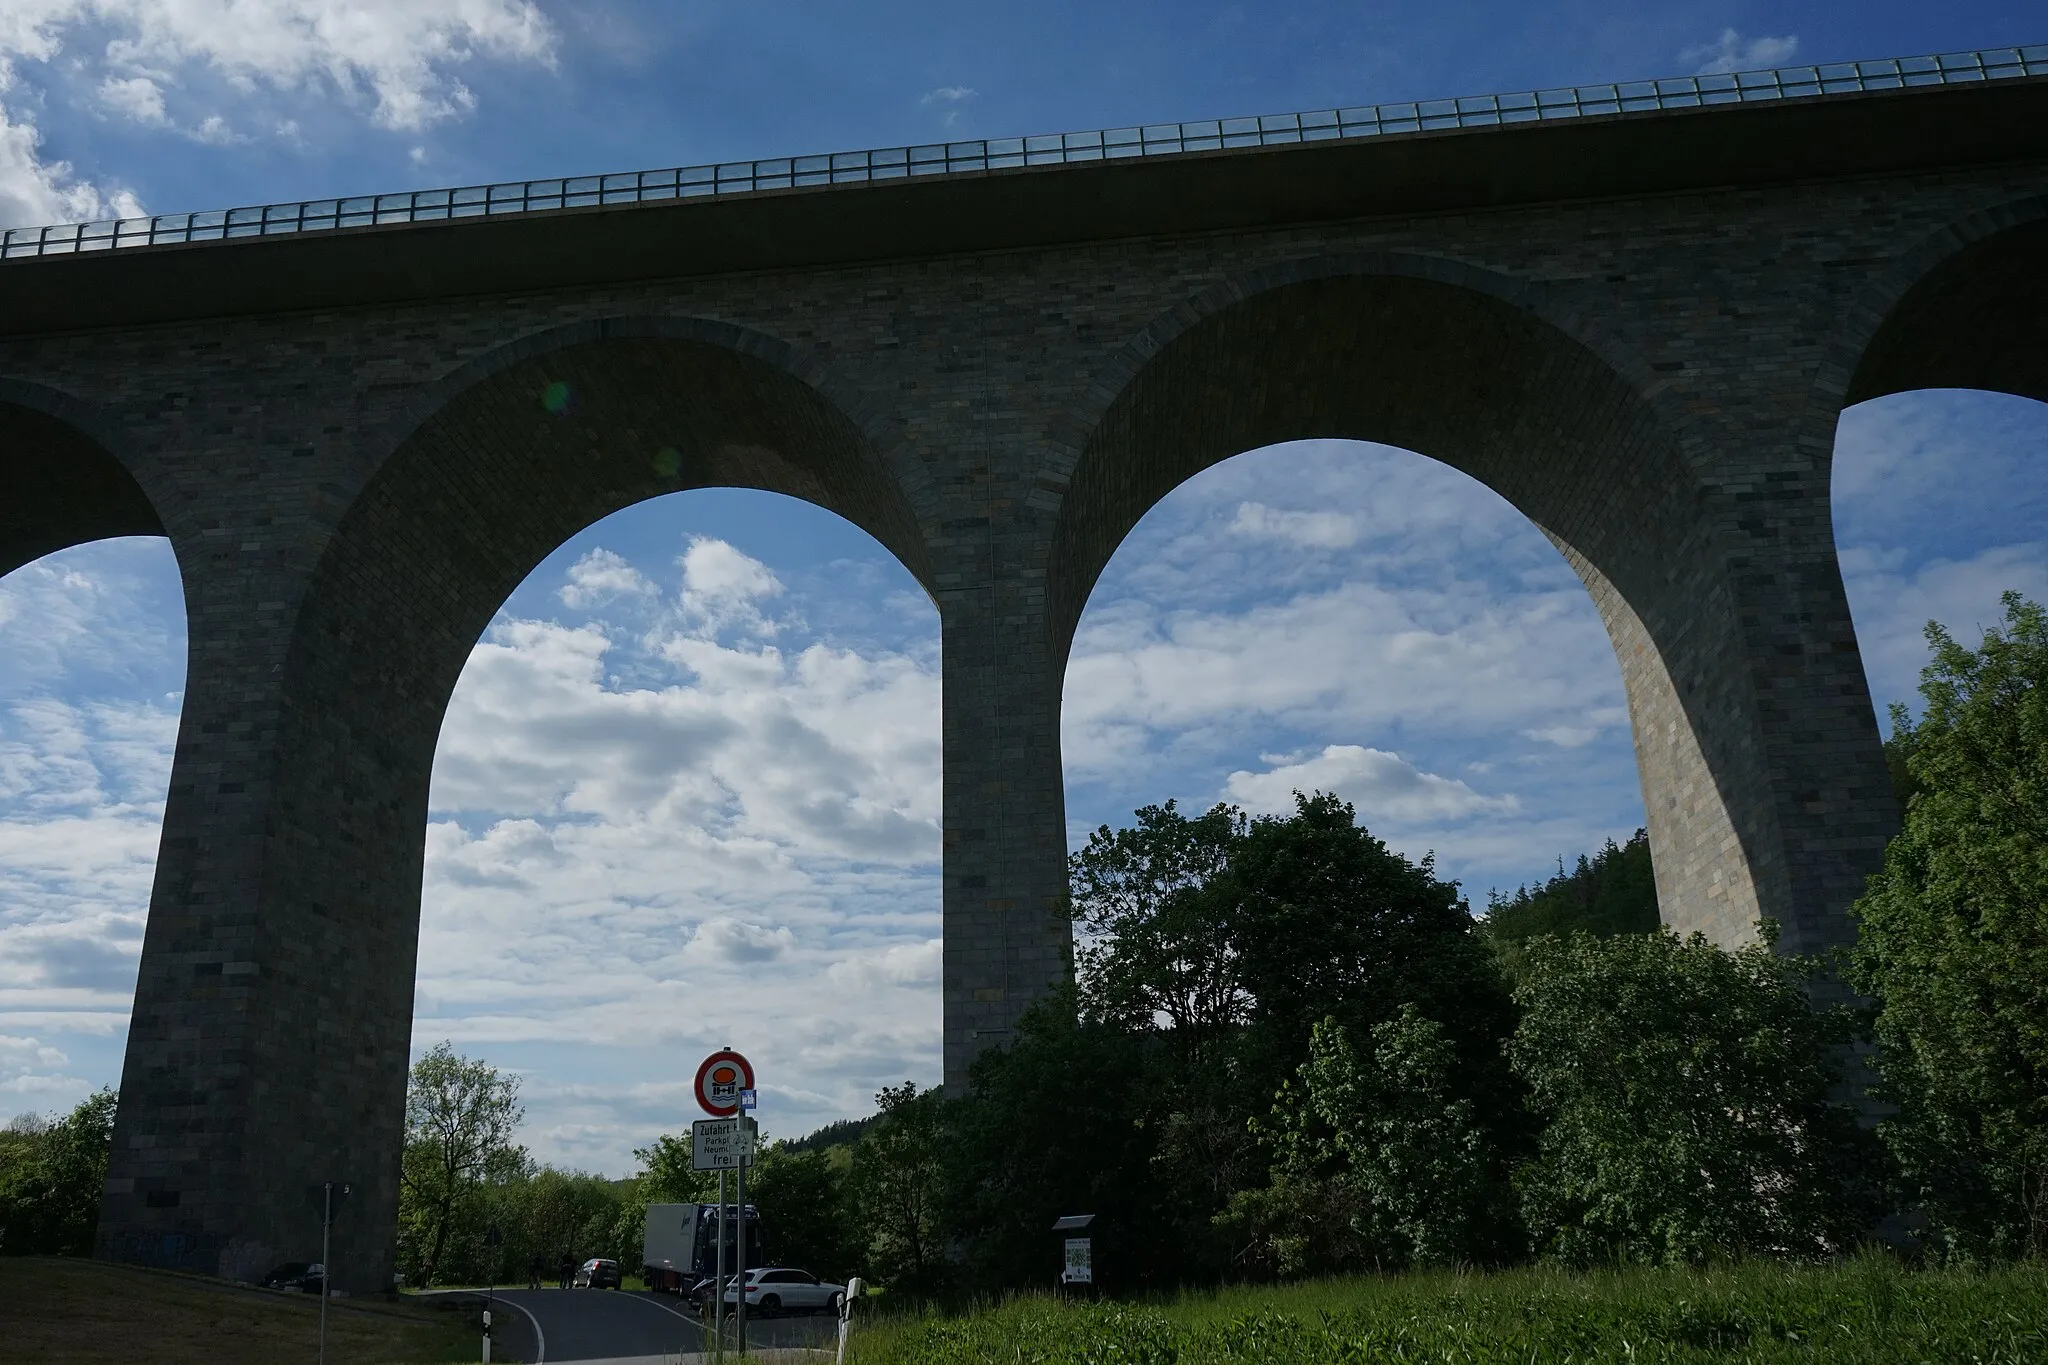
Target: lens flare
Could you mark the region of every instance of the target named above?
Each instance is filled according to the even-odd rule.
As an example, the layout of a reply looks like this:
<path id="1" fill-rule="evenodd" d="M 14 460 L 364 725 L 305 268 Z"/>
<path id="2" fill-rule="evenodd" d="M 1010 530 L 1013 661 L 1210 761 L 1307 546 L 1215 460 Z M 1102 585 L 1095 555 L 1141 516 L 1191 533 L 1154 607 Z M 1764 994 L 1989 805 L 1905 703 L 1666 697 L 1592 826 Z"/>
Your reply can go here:
<path id="1" fill-rule="evenodd" d="M 674 446 L 662 446 L 651 459 L 651 467 L 664 478 L 675 478 L 679 472 L 682 460 L 680 452 Z"/>
<path id="2" fill-rule="evenodd" d="M 567 382 L 558 380 L 547 384 L 541 394 L 541 405 L 549 414 L 560 415 L 568 409 L 572 400 L 572 390 Z"/>

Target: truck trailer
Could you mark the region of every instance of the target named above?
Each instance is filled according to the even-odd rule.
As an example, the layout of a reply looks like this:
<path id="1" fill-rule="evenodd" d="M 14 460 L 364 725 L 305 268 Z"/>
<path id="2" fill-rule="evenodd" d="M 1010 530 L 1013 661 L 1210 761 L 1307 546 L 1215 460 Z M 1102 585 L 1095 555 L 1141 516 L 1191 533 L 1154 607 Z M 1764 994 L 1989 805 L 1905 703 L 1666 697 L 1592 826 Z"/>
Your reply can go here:
<path id="1" fill-rule="evenodd" d="M 683 1204 L 648 1204 L 643 1238 L 643 1276 L 650 1290 L 682 1294 L 717 1273 L 718 1247 L 721 1230 L 725 1244 L 724 1265 L 727 1274 L 768 1265 L 757 1208 L 749 1204 L 744 1211 L 746 1235 L 746 1266 L 738 1265 L 737 1237 L 741 1212 L 735 1205 Z"/>

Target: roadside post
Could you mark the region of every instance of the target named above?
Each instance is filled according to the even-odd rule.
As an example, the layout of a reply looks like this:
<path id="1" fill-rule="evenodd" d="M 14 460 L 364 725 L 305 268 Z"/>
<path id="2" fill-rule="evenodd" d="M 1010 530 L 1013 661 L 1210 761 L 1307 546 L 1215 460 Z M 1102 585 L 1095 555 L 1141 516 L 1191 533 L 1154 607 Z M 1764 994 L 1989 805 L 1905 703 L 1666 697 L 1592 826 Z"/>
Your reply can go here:
<path id="1" fill-rule="evenodd" d="M 705 1058 L 698 1068 L 694 1088 L 699 1105 L 713 1119 L 692 1123 L 692 1169 L 719 1171 L 719 1217 L 713 1297 L 714 1340 L 718 1354 L 723 1352 L 723 1302 L 726 1286 L 724 1267 L 726 1236 L 725 1170 L 734 1171 L 735 1298 L 734 1329 L 738 1353 L 746 1354 L 745 1317 L 745 1167 L 752 1162 L 754 1123 L 742 1111 L 753 1108 L 755 1080 L 751 1064 L 740 1054 L 726 1046 Z"/>
<path id="2" fill-rule="evenodd" d="M 1058 1286 L 1062 1293 L 1094 1293 L 1092 1250 L 1092 1237 L 1086 1234 L 1096 1215 L 1085 1214 L 1064 1216 L 1055 1221 L 1053 1231 L 1066 1234 L 1063 1241 L 1063 1266 Z"/>
<path id="3" fill-rule="evenodd" d="M 725 1246 L 727 1233 L 726 1216 L 726 1172 L 721 1168 L 718 1172 L 718 1194 L 715 1267 L 712 1295 L 712 1311 L 714 1354 L 722 1360 L 724 1352 L 723 1323 L 723 1298 L 725 1282 L 726 1251 Z M 696 1146 L 693 1135 L 693 1157 Z"/>
<path id="4" fill-rule="evenodd" d="M 854 1303 L 864 1292 L 864 1282 L 858 1276 L 850 1277 L 844 1289 L 839 1306 L 838 1341 L 835 1365 L 844 1365 L 845 1355 Z"/>
<path id="5" fill-rule="evenodd" d="M 318 1361 L 323 1365 L 325 1358 L 325 1335 L 331 1276 L 331 1229 L 335 1204 L 351 1192 L 350 1184 L 331 1181 L 324 1181 L 321 1188 L 322 1219 L 321 1282 L 322 1286 L 318 1330 Z"/>
<path id="6" fill-rule="evenodd" d="M 501 1230 L 493 1223 L 486 1230 L 484 1241 L 491 1254 L 491 1267 L 487 1290 L 486 1306 L 483 1311 L 483 1328 L 482 1357 L 483 1365 L 491 1365 L 491 1332 L 497 1262 L 497 1251 L 503 1240 Z"/>

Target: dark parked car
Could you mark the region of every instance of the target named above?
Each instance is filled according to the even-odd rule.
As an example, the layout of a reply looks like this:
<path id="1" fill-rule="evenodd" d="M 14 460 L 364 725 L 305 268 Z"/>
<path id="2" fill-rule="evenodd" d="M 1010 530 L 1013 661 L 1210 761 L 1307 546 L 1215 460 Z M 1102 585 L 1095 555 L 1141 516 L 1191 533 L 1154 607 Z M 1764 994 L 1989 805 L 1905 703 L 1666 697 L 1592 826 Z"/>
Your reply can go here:
<path id="1" fill-rule="evenodd" d="M 619 1288 L 621 1284 L 621 1271 L 618 1261 L 601 1258 L 593 1258 L 583 1263 L 576 1271 L 572 1283 L 574 1288 Z"/>
<path id="2" fill-rule="evenodd" d="M 321 1294 L 324 1289 L 324 1265 L 317 1263 L 295 1263 L 281 1264 L 263 1279 L 262 1287 L 279 1291 Z"/>

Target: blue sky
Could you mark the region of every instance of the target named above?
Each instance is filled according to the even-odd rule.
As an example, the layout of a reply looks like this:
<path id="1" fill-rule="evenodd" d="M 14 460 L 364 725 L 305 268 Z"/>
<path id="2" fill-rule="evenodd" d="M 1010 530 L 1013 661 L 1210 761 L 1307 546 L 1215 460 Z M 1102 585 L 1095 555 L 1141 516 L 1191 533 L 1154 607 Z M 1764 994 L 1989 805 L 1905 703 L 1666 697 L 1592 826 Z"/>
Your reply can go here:
<path id="1" fill-rule="evenodd" d="M 659 499 L 600 522 L 557 550 L 507 602 L 458 685 L 435 766 L 415 1040 L 443 1039 L 523 1075 L 529 1144 L 544 1157 L 620 1174 L 634 1145 L 688 1120 L 687 1080 L 702 1049 L 730 1041 L 756 1060 L 770 1130 L 791 1133 L 865 1110 L 879 1084 L 938 1078 L 937 614 L 906 573 L 863 534 L 818 509 L 767 494 L 717 490 Z M 1633 78 L 1716 67 L 1893 55 L 2038 40 L 2038 15 L 2017 5 L 1337 5 L 695 6 L 468 0 L 269 0 L 13 0 L 0 10 L 0 226 L 391 189 Z M 1643 820 L 1617 669 L 1589 600 L 1549 542 L 1485 488 L 1416 454 L 1355 443 L 1311 442 L 1243 454 L 1178 489 L 1126 541 L 1089 604 L 1067 680 L 1065 738 L 1073 836 L 1164 796 L 1275 808 L 1295 785 L 1335 788 L 1398 847 L 1438 857 L 1474 896 L 1531 878 Z M 125 539 L 72 549 L 0 578 L 0 1114 L 54 1108 L 117 1079 L 182 684 L 183 620 L 167 545 Z M 2024 399 L 1947 392 L 1901 395 L 1845 413 L 1837 449 L 1836 521 L 1859 632 L 1877 701 L 1910 697 L 1929 616 L 1970 636 L 2009 586 L 2048 599 L 2048 412 Z"/>

